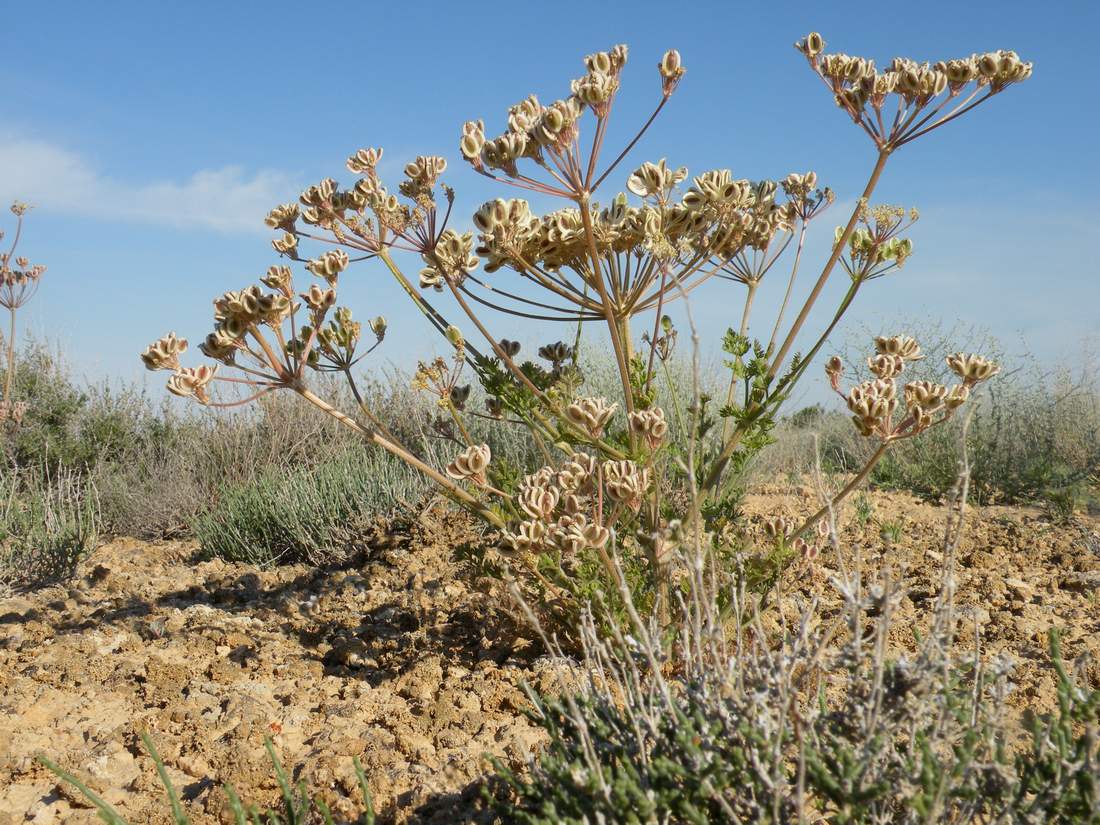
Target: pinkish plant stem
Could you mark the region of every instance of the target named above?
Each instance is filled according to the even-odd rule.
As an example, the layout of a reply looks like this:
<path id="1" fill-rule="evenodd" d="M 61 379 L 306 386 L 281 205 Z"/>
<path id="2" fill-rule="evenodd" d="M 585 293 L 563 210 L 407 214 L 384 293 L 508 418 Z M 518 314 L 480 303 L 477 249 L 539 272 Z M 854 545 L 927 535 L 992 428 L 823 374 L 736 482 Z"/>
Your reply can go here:
<path id="1" fill-rule="evenodd" d="M 16 311 L 14 307 L 10 307 L 9 312 L 10 319 L 9 326 L 9 332 L 7 344 L 7 369 L 6 373 L 3 400 L 5 406 L 9 404 L 14 373 L 14 368 L 16 317 Z"/>

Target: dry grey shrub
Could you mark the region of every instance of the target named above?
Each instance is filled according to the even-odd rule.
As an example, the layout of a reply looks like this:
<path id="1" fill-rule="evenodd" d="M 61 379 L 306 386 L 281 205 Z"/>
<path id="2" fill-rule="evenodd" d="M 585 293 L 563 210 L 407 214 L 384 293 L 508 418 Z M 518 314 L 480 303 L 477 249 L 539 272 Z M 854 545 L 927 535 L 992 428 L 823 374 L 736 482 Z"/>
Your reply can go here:
<path id="1" fill-rule="evenodd" d="M 211 362 L 189 368 L 180 361 L 188 343 L 170 332 L 141 355 L 148 369 L 170 371 L 168 390 L 208 406 L 235 406 L 288 389 L 364 439 L 429 477 L 442 493 L 498 531 L 502 541 L 480 558 L 483 571 L 516 576 L 551 611 L 571 618 L 597 588 L 614 595 L 623 574 L 643 610 L 668 614 L 677 580 L 666 561 L 682 540 L 705 541 L 716 560 L 737 552 L 735 499 L 739 470 L 767 442 L 777 413 L 862 286 L 902 267 L 913 251 L 904 235 L 916 212 L 869 202 L 888 160 L 897 150 L 1030 76 L 1031 68 L 1012 52 L 995 52 L 930 65 L 897 58 L 881 73 L 870 60 L 822 53 L 823 41 L 815 33 L 797 45 L 814 71 L 877 148 L 870 178 L 793 322 L 784 322 L 801 263 L 806 231 L 836 200 L 813 172 L 793 172 L 780 180 L 751 181 L 722 168 L 694 175 L 663 160 L 643 163 L 624 175 L 627 193 L 596 195 L 667 105 L 685 74 L 679 53 L 670 49 L 658 63 L 659 92 L 653 114 L 609 161 L 604 143 L 629 52 L 624 45 L 589 55 L 566 97 L 545 105 L 533 94 L 508 109 L 506 131 L 490 138 L 481 119 L 463 125 L 459 151 L 477 172 L 505 185 L 564 201 L 564 207 L 539 216 L 521 199 L 493 199 L 474 212 L 472 231 L 451 228 L 454 191 L 440 181 L 448 163 L 440 156 L 420 156 L 405 166 L 405 178 L 392 193 L 378 175 L 382 149 L 360 148 L 345 164 L 359 178 L 347 189 L 328 177 L 267 215 L 279 256 L 304 265 L 314 282 L 298 284 L 290 264 L 273 265 L 257 283 L 215 299 L 215 327 L 199 347 Z M 437 462 L 396 433 L 360 391 L 355 372 L 364 357 L 383 342 L 387 324 L 381 316 L 364 325 L 338 302 L 338 286 L 354 261 L 378 261 L 446 343 L 448 355 L 420 365 L 413 384 L 434 399 L 440 411 L 436 434 L 454 443 L 450 461 Z M 722 342 L 731 372 L 725 405 L 714 410 L 658 407 L 655 401 L 678 335 L 669 308 L 697 289 L 726 281 L 747 288 L 739 327 Z M 996 367 L 959 354 L 960 390 L 907 389 L 907 419 L 892 420 L 892 373 L 848 399 L 863 433 L 886 447 L 941 422 Z M 527 319 L 576 327 L 571 343 L 552 336 L 534 360 L 518 361 L 520 345 L 493 334 L 482 318 L 485 307 Z M 584 325 L 596 325 L 610 341 L 619 384 L 611 398 L 589 392 L 577 363 Z M 500 461 L 470 425 L 475 418 L 522 429 L 541 456 L 541 469 Z M 788 249 L 794 249 L 783 304 L 765 338 L 749 338 L 754 294 Z M 851 283 L 832 320 L 806 355 L 792 348 L 838 262 Z M 319 371 L 344 377 L 356 403 L 340 407 L 319 395 L 306 378 Z M 807 543 L 821 512 L 775 540 Z M 413 278 L 392 257 L 395 249 L 419 254 L 424 266 Z M 436 306 L 434 293 L 445 293 L 470 336 Z M 483 412 L 470 402 L 472 379 L 487 393 Z M 606 550 L 612 535 L 624 566 L 617 570 Z M 903 353 L 885 350 L 881 360 L 886 371 Z M 684 400 L 687 388 L 672 386 L 667 395 Z M 245 391 L 245 397 L 218 396 L 221 389 Z M 866 477 L 866 467 L 840 498 Z"/>
<path id="2" fill-rule="evenodd" d="M 1005 713 L 1013 665 L 1005 657 L 987 660 L 976 645 L 971 654 L 957 654 L 954 563 L 969 478 L 965 467 L 955 488 L 944 543 L 942 588 L 915 652 L 899 655 L 888 644 L 895 609 L 904 592 L 885 570 L 879 579 L 866 582 L 858 554 L 848 560 L 830 529 L 839 569 L 829 584 L 843 600 L 845 621 L 831 628 L 821 617 L 816 599 L 792 607 L 795 621 L 783 622 L 784 612 L 761 612 L 745 590 L 732 592 L 734 623 L 717 610 L 716 578 L 699 549 L 677 556 L 692 584 L 678 604 L 673 646 L 664 643 L 669 629 L 629 608 L 629 619 L 608 631 L 587 612 L 582 618 L 583 667 L 563 671 L 555 697 L 534 696 L 532 717 L 550 734 L 548 748 L 519 775 L 498 762 L 489 795 L 506 821 L 521 823 L 794 823 L 1100 823 L 1100 690 L 1088 690 L 1085 660 L 1067 670 L 1054 634 L 1050 646 L 1058 679 L 1058 710 L 1031 714 L 1026 737 Z M 543 636 L 548 647 L 568 662 L 555 639 Z"/>

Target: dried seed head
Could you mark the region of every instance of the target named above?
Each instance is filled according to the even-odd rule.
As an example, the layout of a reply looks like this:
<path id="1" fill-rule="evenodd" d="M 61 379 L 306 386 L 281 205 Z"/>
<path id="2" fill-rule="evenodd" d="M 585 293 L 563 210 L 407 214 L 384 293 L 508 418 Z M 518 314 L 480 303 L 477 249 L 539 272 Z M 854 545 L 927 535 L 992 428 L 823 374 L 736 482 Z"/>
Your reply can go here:
<path id="1" fill-rule="evenodd" d="M 562 465 L 556 476 L 556 483 L 561 489 L 569 493 L 580 493 L 589 489 L 592 479 L 596 472 L 597 463 L 595 457 L 584 453 L 574 453 L 567 462 Z"/>
<path id="2" fill-rule="evenodd" d="M 281 229 L 288 232 L 293 232 L 295 223 L 300 213 L 298 204 L 292 203 L 288 203 L 274 207 L 267 215 L 265 222 L 268 226 L 274 229 Z"/>
<path id="3" fill-rule="evenodd" d="M 473 252 L 473 232 L 467 232 L 460 235 L 453 230 L 447 229 L 439 237 L 434 248 L 423 252 L 421 257 L 428 266 L 420 272 L 420 283 L 422 287 L 433 287 L 440 291 L 444 282 L 461 285 L 469 273 L 476 269 L 481 262 Z"/>
<path id="4" fill-rule="evenodd" d="M 641 468 L 634 462 L 630 460 L 620 460 L 603 464 L 604 485 L 610 497 L 624 504 L 635 512 L 641 507 L 642 499 L 649 487 L 650 481 L 650 474 L 648 468 Z"/>
<path id="5" fill-rule="evenodd" d="M 297 248 L 298 242 L 297 236 L 289 232 L 285 232 L 282 236 L 271 241 L 272 246 L 279 254 L 290 254 Z"/>
<path id="6" fill-rule="evenodd" d="M 481 161 L 481 155 L 485 145 L 484 122 L 478 119 L 477 121 L 469 121 L 464 124 L 462 136 L 460 140 L 460 152 L 466 160 L 479 167 Z"/>
<path id="7" fill-rule="evenodd" d="M 628 415 L 630 431 L 643 440 L 651 450 L 658 449 L 667 434 L 668 426 L 663 410 L 659 408 L 636 411 Z"/>
<path id="8" fill-rule="evenodd" d="M 346 163 L 348 170 L 354 174 L 370 174 L 374 172 L 383 154 L 383 148 L 365 148 L 359 150 L 354 154 L 348 158 Z"/>
<path id="9" fill-rule="evenodd" d="M 369 323 L 370 329 L 378 341 L 383 340 L 387 329 L 387 320 L 381 315 L 372 319 Z"/>
<path id="10" fill-rule="evenodd" d="M 537 350 L 539 357 L 550 362 L 556 367 L 565 361 L 573 357 L 573 348 L 561 341 L 541 347 Z"/>
<path id="11" fill-rule="evenodd" d="M 602 548 L 610 538 L 610 530 L 589 520 L 583 513 L 574 513 L 561 516 L 548 533 L 554 547 L 569 558 L 585 550 Z"/>
<path id="12" fill-rule="evenodd" d="M 510 358 L 512 358 L 518 354 L 521 348 L 520 342 L 507 339 L 500 339 L 499 344 L 502 351 Z"/>
<path id="13" fill-rule="evenodd" d="M 305 266 L 315 276 L 323 278 L 332 288 L 336 286 L 339 274 L 346 269 L 350 261 L 348 254 L 344 250 L 334 249 L 326 252 L 318 258 L 309 261 Z"/>
<path id="14" fill-rule="evenodd" d="M 801 40 L 795 43 L 795 48 L 802 52 L 808 59 L 813 60 L 822 52 L 826 44 L 821 35 L 816 32 L 812 32 Z"/>
<path id="15" fill-rule="evenodd" d="M 918 344 L 912 337 L 903 335 L 889 336 L 879 336 L 874 339 L 876 351 L 881 354 L 900 356 L 903 360 L 919 360 L 923 358 Z"/>
<path id="16" fill-rule="evenodd" d="M 889 434 L 889 421 L 898 404 L 894 382 L 890 378 L 864 382 L 851 388 L 846 399 L 847 405 L 853 416 L 859 431 L 865 436 L 877 433 L 884 436 Z"/>
<path id="17" fill-rule="evenodd" d="M 904 359 L 899 355 L 893 355 L 881 353 L 873 357 L 869 357 L 867 362 L 869 370 L 877 377 L 881 379 L 890 379 L 895 377 L 901 373 L 904 369 Z"/>
<path id="18" fill-rule="evenodd" d="M 658 163 L 647 162 L 644 163 L 632 173 L 627 182 L 627 189 L 640 197 L 667 196 L 673 188 L 687 177 L 688 171 L 686 167 L 680 167 L 674 170 L 667 167 L 666 160 L 662 158 Z"/>
<path id="19" fill-rule="evenodd" d="M 943 404 L 949 410 L 957 409 L 969 399 L 970 389 L 966 384 L 960 385 L 953 385 L 943 398 Z"/>
<path id="20" fill-rule="evenodd" d="M 565 415 L 570 422 L 583 429 L 594 439 L 600 438 L 606 425 L 618 408 L 617 404 L 609 404 L 602 398 L 589 397 L 579 399 L 567 407 Z"/>
<path id="21" fill-rule="evenodd" d="M 261 281 L 265 286 L 289 294 L 292 282 L 292 274 L 289 266 L 271 266 Z"/>
<path id="22" fill-rule="evenodd" d="M 458 480 L 468 480 L 480 486 L 487 485 L 486 471 L 491 459 L 491 451 L 487 444 L 472 445 L 459 454 L 446 468 L 447 475 Z"/>
<path id="23" fill-rule="evenodd" d="M 503 538 L 516 550 L 522 552 L 530 552 L 538 550 L 542 546 L 547 534 L 547 528 L 544 522 L 540 520 L 532 520 L 519 523 L 517 532 L 504 531 Z"/>
<path id="24" fill-rule="evenodd" d="M 907 383 L 904 388 L 904 395 L 907 406 L 911 407 L 916 406 L 923 408 L 935 408 L 943 401 L 948 391 L 946 387 L 940 384 L 924 380 L 916 382 Z"/>
<path id="25" fill-rule="evenodd" d="M 678 51 L 670 48 L 663 56 L 658 65 L 659 72 L 662 79 L 662 91 L 666 97 L 672 93 L 686 71 L 683 67 L 681 57 Z"/>
<path id="26" fill-rule="evenodd" d="M 170 332 L 147 347 L 140 356 L 147 369 L 155 371 L 165 369 L 176 370 L 180 368 L 178 356 L 186 351 L 188 344 L 186 340 L 178 338 L 174 332 Z"/>
<path id="27" fill-rule="evenodd" d="M 842 360 L 839 356 L 834 355 L 826 362 L 825 371 L 828 378 L 833 389 L 839 391 L 839 383 L 843 375 L 844 368 Z"/>
<path id="28" fill-rule="evenodd" d="M 770 539 L 785 539 L 790 533 L 793 528 L 793 524 L 787 519 L 781 516 L 777 516 L 765 520 L 763 527 L 766 536 Z"/>
<path id="29" fill-rule="evenodd" d="M 960 377 L 968 387 L 989 379 L 998 373 L 1000 369 L 996 363 L 981 356 L 971 354 L 955 353 L 946 357 L 947 366 Z"/>
<path id="30" fill-rule="evenodd" d="M 206 405 L 210 400 L 207 391 L 207 386 L 214 378 L 218 369 L 217 365 L 201 365 L 193 368 L 180 368 L 168 379 L 167 388 L 170 393 L 183 397 L 193 397 L 200 403 Z"/>
<path id="31" fill-rule="evenodd" d="M 226 330 L 225 325 L 219 325 L 214 332 L 210 333 L 199 346 L 200 351 L 208 357 L 226 364 L 231 364 L 240 345 L 239 341 L 241 336 L 232 334 Z"/>
<path id="32" fill-rule="evenodd" d="M 337 298 L 335 290 L 331 288 L 323 289 L 316 284 L 312 284 L 307 292 L 299 294 L 310 309 L 317 313 L 323 313 L 335 305 Z"/>
<path id="33" fill-rule="evenodd" d="M 533 519 L 549 520 L 559 503 L 561 492 L 556 486 L 529 486 L 523 488 L 517 496 L 516 500 L 521 509 Z"/>

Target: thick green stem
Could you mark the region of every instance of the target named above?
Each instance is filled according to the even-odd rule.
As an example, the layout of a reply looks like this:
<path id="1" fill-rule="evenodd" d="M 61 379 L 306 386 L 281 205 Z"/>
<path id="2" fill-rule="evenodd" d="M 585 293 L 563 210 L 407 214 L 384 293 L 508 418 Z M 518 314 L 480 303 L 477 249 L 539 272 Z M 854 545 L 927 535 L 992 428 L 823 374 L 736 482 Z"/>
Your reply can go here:
<path id="1" fill-rule="evenodd" d="M 752 305 L 760 281 L 750 281 L 746 284 L 748 289 L 739 330 L 740 337 L 744 338 L 747 334 Z M 737 374 L 732 372 L 727 393 L 726 406 L 732 406 L 737 383 Z M 728 417 L 723 421 L 722 438 L 724 443 L 728 438 L 731 421 Z"/>

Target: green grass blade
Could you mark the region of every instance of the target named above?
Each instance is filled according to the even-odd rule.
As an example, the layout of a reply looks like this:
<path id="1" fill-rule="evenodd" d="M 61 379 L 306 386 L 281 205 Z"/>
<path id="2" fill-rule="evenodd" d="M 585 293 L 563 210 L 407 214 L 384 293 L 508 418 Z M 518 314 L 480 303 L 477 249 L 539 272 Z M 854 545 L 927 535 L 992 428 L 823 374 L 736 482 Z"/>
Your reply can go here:
<path id="1" fill-rule="evenodd" d="M 190 825 L 190 821 L 184 813 L 177 793 L 167 773 L 166 767 L 155 747 L 151 738 L 146 732 L 142 732 L 141 737 L 156 766 L 158 774 L 167 792 L 172 811 L 173 820 L 176 825 Z"/>
<path id="2" fill-rule="evenodd" d="M 376 815 L 373 808 L 372 799 L 365 773 L 357 757 L 353 757 L 353 764 L 361 791 L 363 796 L 365 810 L 360 819 L 360 825 L 375 825 Z"/>
<path id="3" fill-rule="evenodd" d="M 66 771 L 44 756 L 37 756 L 38 761 L 59 777 L 74 786 L 90 801 L 94 804 L 97 809 L 99 817 L 108 825 L 129 825 L 126 820 L 121 817 L 113 807 L 95 793 L 74 775 Z"/>

